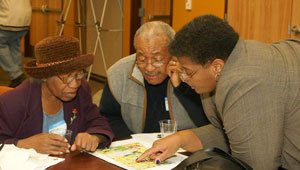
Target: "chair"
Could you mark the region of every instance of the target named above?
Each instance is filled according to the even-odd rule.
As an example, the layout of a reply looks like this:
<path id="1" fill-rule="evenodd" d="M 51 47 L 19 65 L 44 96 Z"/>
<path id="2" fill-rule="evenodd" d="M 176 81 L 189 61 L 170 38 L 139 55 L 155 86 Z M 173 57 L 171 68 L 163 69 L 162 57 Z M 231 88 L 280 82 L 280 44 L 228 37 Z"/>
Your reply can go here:
<path id="1" fill-rule="evenodd" d="M 12 89 L 13 89 L 13 88 L 6 86 L 0 86 L 0 95 Z"/>
<path id="2" fill-rule="evenodd" d="M 102 95 L 103 89 L 101 89 L 93 95 L 93 103 L 97 105 L 99 108 L 99 103 L 101 99 Z"/>

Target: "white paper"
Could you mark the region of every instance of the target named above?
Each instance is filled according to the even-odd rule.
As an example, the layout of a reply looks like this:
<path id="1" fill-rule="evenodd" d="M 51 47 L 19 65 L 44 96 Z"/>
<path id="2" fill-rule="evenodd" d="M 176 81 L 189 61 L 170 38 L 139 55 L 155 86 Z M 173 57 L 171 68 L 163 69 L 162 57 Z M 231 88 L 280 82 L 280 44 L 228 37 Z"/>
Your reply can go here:
<path id="1" fill-rule="evenodd" d="M 64 158 L 51 157 L 46 154 L 42 154 L 38 153 L 33 149 L 25 149 L 19 148 L 12 144 L 8 145 L 7 143 L 3 148 L 0 153 L 0 166 L 1 170 L 25 170 L 23 169 L 30 170 L 41 170 L 58 163 L 64 160 Z"/>
<path id="2" fill-rule="evenodd" d="M 127 150 L 121 151 L 123 152 L 117 151 L 110 155 L 111 154 L 107 154 L 99 153 L 102 151 L 98 150 L 97 151 L 93 153 L 89 153 L 97 157 L 115 165 L 129 170 L 145 169 L 140 167 L 137 164 L 133 163 L 134 165 L 131 164 L 127 165 L 123 163 L 122 162 L 123 158 L 122 159 L 121 161 L 117 161 L 118 157 L 125 157 L 133 153 L 132 152 Z M 125 146 L 129 144 L 135 145 L 134 144 L 138 143 L 138 145 L 142 145 L 146 148 L 150 148 L 151 147 L 153 142 L 158 139 L 157 137 L 157 133 L 151 133 L 149 134 L 136 134 L 132 135 L 133 138 L 131 139 L 113 142 L 110 147 L 110 148 L 114 148 L 117 146 Z M 174 156 L 168 159 L 164 162 L 158 165 L 155 165 L 152 160 L 149 164 L 152 164 L 149 166 L 153 166 L 154 167 L 146 168 L 148 170 L 160 170 L 171 169 L 177 166 L 180 162 L 184 160 L 187 156 L 177 153 Z M 129 157 L 131 158 L 135 158 L 136 157 L 130 156 Z M 127 160 L 129 158 L 128 157 L 125 159 Z"/>
<path id="3" fill-rule="evenodd" d="M 159 139 L 162 139 L 157 136 L 160 136 L 160 133 L 141 133 L 139 134 L 133 134 L 131 135 L 133 139 L 135 139 L 144 143 L 150 148 L 152 146 L 153 142 Z M 186 152 L 187 151 L 181 148 L 177 151 L 178 153 L 182 152 Z"/>

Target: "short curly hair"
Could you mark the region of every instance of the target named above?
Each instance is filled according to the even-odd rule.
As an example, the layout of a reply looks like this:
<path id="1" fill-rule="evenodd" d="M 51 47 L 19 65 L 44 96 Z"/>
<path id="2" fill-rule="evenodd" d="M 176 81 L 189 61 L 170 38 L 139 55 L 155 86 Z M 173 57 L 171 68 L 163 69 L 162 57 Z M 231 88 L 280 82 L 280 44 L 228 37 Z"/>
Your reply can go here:
<path id="1" fill-rule="evenodd" d="M 175 32 L 171 26 L 161 21 L 150 21 L 152 22 L 147 22 L 142 25 L 136 32 L 134 38 L 134 46 L 136 50 L 137 43 L 137 39 L 140 38 L 144 38 L 150 36 L 164 36 L 166 39 L 167 46 L 174 38 L 175 34 Z"/>
<path id="2" fill-rule="evenodd" d="M 180 57 L 185 56 L 190 57 L 192 61 L 200 64 L 204 66 L 206 64 L 212 61 L 217 58 L 224 59 L 222 60 L 226 61 L 236 44 L 239 38 L 238 33 L 225 21 L 215 16 L 211 15 L 204 15 L 195 18 L 181 29 L 177 34 L 176 32 L 175 38 L 169 45 L 169 52 L 174 56 Z"/>

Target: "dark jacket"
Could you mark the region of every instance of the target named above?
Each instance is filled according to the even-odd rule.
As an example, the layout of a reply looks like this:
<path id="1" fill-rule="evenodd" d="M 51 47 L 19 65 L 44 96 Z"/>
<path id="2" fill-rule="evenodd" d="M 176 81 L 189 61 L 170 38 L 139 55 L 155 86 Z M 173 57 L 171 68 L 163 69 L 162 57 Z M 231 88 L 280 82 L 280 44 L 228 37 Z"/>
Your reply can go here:
<path id="1" fill-rule="evenodd" d="M 139 68 L 136 66 L 136 54 L 132 54 L 132 55 L 122 58 L 109 68 L 107 74 L 108 83 L 104 87 L 99 107 L 101 114 L 107 117 L 114 133 L 117 138 L 124 138 L 129 136 L 133 133 L 146 133 L 159 132 L 160 130 L 158 121 L 165 119 L 173 119 L 177 121 L 177 130 L 181 130 L 193 128 L 205 125 L 209 123 L 203 110 L 200 96 L 190 87 L 186 83 L 182 82 L 178 87 L 174 88 L 173 87 L 169 78 L 166 78 L 161 84 L 155 85 L 148 84 Z"/>
<path id="2" fill-rule="evenodd" d="M 16 88 L 4 94 L 0 95 L 0 143 L 16 144 L 19 139 L 23 139 L 37 134 L 42 133 L 43 123 L 43 113 L 41 99 L 41 83 L 37 80 L 29 79 L 31 80 L 26 80 Z M 91 91 L 87 82 L 83 81 L 81 86 L 78 90 L 77 95 L 73 101 L 63 103 L 64 113 L 64 118 L 67 125 L 67 128 L 73 131 L 71 142 L 72 144 L 78 132 L 86 132 L 92 134 L 101 134 L 107 136 L 111 143 L 114 136 L 106 118 L 100 115 L 96 105 L 92 103 Z M 73 110 L 77 111 L 76 115 Z M 73 122 L 70 118 L 74 118 Z"/>

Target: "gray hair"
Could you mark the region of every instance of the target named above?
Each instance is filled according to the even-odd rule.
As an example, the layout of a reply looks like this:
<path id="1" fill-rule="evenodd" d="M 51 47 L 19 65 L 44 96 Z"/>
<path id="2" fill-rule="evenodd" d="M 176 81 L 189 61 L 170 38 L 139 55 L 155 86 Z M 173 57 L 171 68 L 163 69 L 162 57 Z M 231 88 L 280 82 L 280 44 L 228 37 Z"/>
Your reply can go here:
<path id="1" fill-rule="evenodd" d="M 136 32 L 134 38 L 134 46 L 136 49 L 136 39 L 141 37 L 152 36 L 159 36 L 163 35 L 166 37 L 167 43 L 169 43 L 174 39 L 175 33 L 175 32 L 171 26 L 166 23 L 165 23 L 161 21 L 150 21 L 152 22 L 147 22 L 140 27 Z"/>

